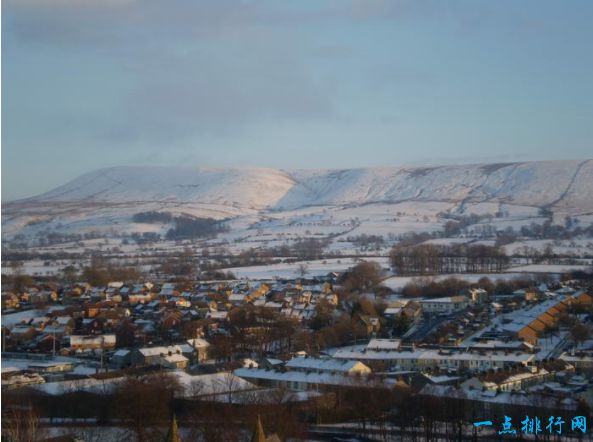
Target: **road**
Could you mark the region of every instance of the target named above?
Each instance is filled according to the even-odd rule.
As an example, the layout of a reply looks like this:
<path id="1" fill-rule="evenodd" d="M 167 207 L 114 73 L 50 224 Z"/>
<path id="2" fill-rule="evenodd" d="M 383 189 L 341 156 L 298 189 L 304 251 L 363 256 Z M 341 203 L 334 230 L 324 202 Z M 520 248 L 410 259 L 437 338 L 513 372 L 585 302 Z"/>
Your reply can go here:
<path id="1" fill-rule="evenodd" d="M 452 316 L 434 316 L 423 318 L 420 324 L 419 324 L 411 335 L 405 337 L 406 340 L 415 341 L 422 340 L 435 329 L 442 324 L 452 319 Z"/>

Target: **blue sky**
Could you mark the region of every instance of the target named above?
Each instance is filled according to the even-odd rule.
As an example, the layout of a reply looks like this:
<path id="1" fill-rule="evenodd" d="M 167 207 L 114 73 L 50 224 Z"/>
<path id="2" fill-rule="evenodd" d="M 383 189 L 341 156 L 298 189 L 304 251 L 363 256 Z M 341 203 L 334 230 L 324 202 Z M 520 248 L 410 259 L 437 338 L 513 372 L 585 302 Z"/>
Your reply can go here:
<path id="1" fill-rule="evenodd" d="M 224 0 L 3 0 L 2 9 L 2 200 L 38 194 L 87 171 L 106 166 L 157 164 L 161 165 L 260 166 L 287 168 L 330 168 L 547 159 L 590 158 L 593 148 L 593 1 L 429 0 L 240 1 Z"/>

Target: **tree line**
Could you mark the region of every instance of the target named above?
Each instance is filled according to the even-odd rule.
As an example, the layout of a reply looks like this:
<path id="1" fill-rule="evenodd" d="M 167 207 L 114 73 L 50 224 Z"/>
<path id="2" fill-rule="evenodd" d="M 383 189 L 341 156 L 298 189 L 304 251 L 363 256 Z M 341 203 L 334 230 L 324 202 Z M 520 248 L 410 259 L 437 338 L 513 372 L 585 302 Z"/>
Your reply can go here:
<path id="1" fill-rule="evenodd" d="M 449 273 L 494 273 L 503 271 L 509 263 L 510 259 L 504 252 L 495 247 L 484 245 L 459 244 L 445 245 L 422 244 L 418 245 L 412 245 L 398 244 L 391 250 L 390 257 L 392 268 L 399 274 L 420 274 L 418 275 Z"/>

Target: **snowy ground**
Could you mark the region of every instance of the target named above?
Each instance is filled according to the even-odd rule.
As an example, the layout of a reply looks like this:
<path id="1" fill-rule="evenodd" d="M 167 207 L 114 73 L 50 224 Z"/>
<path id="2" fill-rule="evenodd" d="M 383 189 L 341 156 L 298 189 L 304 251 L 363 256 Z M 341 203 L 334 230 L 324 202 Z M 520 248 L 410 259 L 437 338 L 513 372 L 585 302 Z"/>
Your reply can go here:
<path id="1" fill-rule="evenodd" d="M 19 231 L 32 241 L 44 232 L 52 231 L 72 233 L 98 232 L 107 237 L 45 246 L 36 245 L 29 250 L 41 254 L 66 254 L 88 257 L 91 252 L 100 252 L 121 259 L 121 264 L 150 255 L 178 253 L 189 247 L 199 256 L 203 250 L 237 254 L 252 249 L 264 249 L 292 244 L 301 239 L 328 239 L 331 243 L 325 248 L 326 253 L 363 256 L 369 254 L 387 256 L 401 234 L 441 231 L 448 220 L 443 213 L 488 213 L 493 217 L 470 226 L 467 233 L 459 237 L 433 239 L 426 242 L 441 245 L 463 243 L 494 245 L 494 240 L 481 237 L 487 229 L 501 230 L 511 225 L 515 228 L 543 221 L 534 207 L 493 203 L 460 204 L 449 202 L 427 201 L 408 201 L 395 203 L 376 203 L 354 206 L 336 206 L 322 205 L 289 210 L 259 211 L 211 204 L 191 203 L 173 205 L 169 203 L 146 203 L 138 207 L 123 203 L 105 207 L 79 207 L 74 210 L 58 207 L 52 215 L 45 215 L 46 222 L 35 221 L 26 215 L 3 216 L 2 239 L 10 238 Z M 164 204 L 160 210 L 219 218 L 232 218 L 228 223 L 231 231 L 219 234 L 217 238 L 176 241 L 162 241 L 150 244 L 138 245 L 133 240 L 125 241 L 115 236 L 135 232 L 154 232 L 164 235 L 171 225 L 163 224 L 140 224 L 132 222 L 131 216 L 139 210 L 154 210 Z M 556 253 L 577 257 L 593 255 L 593 238 L 569 240 L 521 240 L 505 246 L 506 252 L 531 255 L 533 251 L 542 252 L 548 245 Z M 49 275 L 59 273 L 65 266 L 72 265 L 79 269 L 88 264 L 86 259 L 37 260 L 24 261 L 23 272 L 33 275 Z M 361 235 L 380 235 L 384 241 L 380 246 L 366 249 L 353 241 Z M 12 273 L 4 261 L 3 273 Z M 591 215 L 582 215 L 582 226 Z M 23 225 L 23 216 L 28 219 Z"/>
<path id="2" fill-rule="evenodd" d="M 315 276 L 324 275 L 333 271 L 343 271 L 352 267 L 361 261 L 372 261 L 377 262 L 383 267 L 388 267 L 389 263 L 388 258 L 378 257 L 363 257 L 359 258 L 349 258 L 305 261 L 301 261 L 293 263 L 286 263 L 258 266 L 227 268 L 223 271 L 231 271 L 237 278 L 260 279 L 289 278 L 295 278 L 300 276 L 299 267 L 303 263 L 307 268 L 308 273 L 305 276 Z"/>
<path id="3" fill-rule="evenodd" d="M 524 277 L 527 275 L 517 272 L 510 272 L 506 273 L 500 273 L 492 274 L 494 273 L 472 274 L 447 274 L 427 277 L 439 281 L 451 277 L 453 277 L 464 280 L 470 283 L 476 283 L 481 278 L 486 277 L 494 281 L 501 279 L 511 279 L 519 277 Z M 395 277 L 390 277 L 382 281 L 382 284 L 390 288 L 395 291 L 401 290 L 405 285 L 416 279 L 421 278 L 417 276 L 393 276 Z"/>
<path id="4" fill-rule="evenodd" d="M 513 272 L 530 273 L 564 273 L 574 271 L 586 271 L 591 269 L 591 265 L 556 265 L 539 264 L 535 265 L 528 265 L 510 268 L 509 271 Z"/>
<path id="5" fill-rule="evenodd" d="M 593 190 L 590 178 L 593 168 L 593 162 L 552 162 L 457 166 L 412 169 L 390 168 L 338 170 L 281 171 L 272 169 L 116 168 L 93 172 L 34 200 L 4 204 L 2 208 L 2 238 L 9 241 L 21 234 L 31 245 L 28 251 L 43 254 L 62 254 L 78 255 L 72 259 L 31 260 L 24 262 L 23 272 L 33 275 L 53 275 L 70 264 L 79 269 L 86 265 L 91 252 L 100 252 L 114 258 L 118 264 L 125 265 L 137 258 L 150 270 L 150 263 L 141 260 L 150 255 L 179 253 L 189 246 L 198 257 L 203 250 L 218 251 L 222 254 L 238 254 L 251 249 L 266 249 L 292 244 L 303 239 L 328 239 L 327 253 L 364 256 L 369 255 L 387 256 L 399 237 L 412 233 L 442 232 L 446 223 L 456 217 L 474 214 L 483 217 L 458 237 L 429 240 L 433 244 L 468 243 L 494 245 L 495 233 L 512 226 L 517 232 L 521 227 L 544 223 L 538 205 L 554 203 L 552 208 L 554 221 L 563 224 L 565 215 L 570 215 L 577 226 L 585 227 L 593 222 Z M 137 245 L 133 240 L 123 242 L 122 235 L 152 232 L 164 236 L 173 225 L 134 223 L 132 218 L 137 212 L 156 211 L 226 220 L 230 230 L 213 239 L 198 239 L 191 241 L 161 241 L 153 244 Z M 577 238 L 573 240 L 521 240 L 504 246 L 508 254 L 532 255 L 533 250 L 540 252 L 550 246 L 555 253 L 578 257 L 593 256 L 593 238 Z M 293 268 L 281 267 L 234 269 L 241 277 L 289 277 L 295 275 Z M 42 247 L 39 241 L 50 233 L 85 235 L 91 232 L 100 235 L 100 239 L 88 239 Z M 383 243 L 364 249 L 356 239 L 362 235 L 375 235 L 383 238 Z M 312 263 L 311 274 L 348 268 L 341 263 L 334 267 Z M 544 271 L 536 268 L 516 270 L 534 272 Z M 2 267 L 3 274 L 12 273 L 10 268 Z"/>

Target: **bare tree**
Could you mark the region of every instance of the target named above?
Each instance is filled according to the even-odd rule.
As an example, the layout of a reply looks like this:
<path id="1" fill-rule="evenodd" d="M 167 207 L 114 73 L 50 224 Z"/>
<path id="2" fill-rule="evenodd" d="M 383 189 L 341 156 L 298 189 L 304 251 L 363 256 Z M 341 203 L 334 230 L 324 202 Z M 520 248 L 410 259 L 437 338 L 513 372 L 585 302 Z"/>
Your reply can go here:
<path id="1" fill-rule="evenodd" d="M 309 268 L 307 264 L 305 263 L 299 263 L 298 267 L 297 268 L 297 272 L 301 278 L 302 278 L 309 273 Z"/>
<path id="2" fill-rule="evenodd" d="M 2 441 L 13 442 L 33 442 L 44 438 L 44 431 L 40 426 L 40 421 L 38 416 L 31 406 L 5 409 L 5 405 L 3 403 L 2 420 Z"/>
<path id="3" fill-rule="evenodd" d="M 576 323 L 570 330 L 570 334 L 572 339 L 576 343 L 577 347 L 591 337 L 591 328 L 587 325 L 580 323 Z"/>

